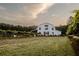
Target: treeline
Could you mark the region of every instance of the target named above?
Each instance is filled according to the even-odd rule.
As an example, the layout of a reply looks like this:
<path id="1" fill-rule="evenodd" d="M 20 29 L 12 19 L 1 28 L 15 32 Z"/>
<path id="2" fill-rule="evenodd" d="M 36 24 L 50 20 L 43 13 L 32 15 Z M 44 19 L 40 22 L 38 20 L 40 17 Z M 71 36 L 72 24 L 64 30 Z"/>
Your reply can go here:
<path id="1" fill-rule="evenodd" d="M 7 36 L 12 37 L 14 36 L 12 35 L 16 35 L 21 37 L 22 36 L 29 36 L 29 34 L 31 34 L 35 33 L 36 29 L 35 31 L 36 27 L 37 26 L 27 26 L 15 25 L 8 24 L 2 23 L 0 23 L 0 36 L 3 37 L 1 36 L 5 37 L 9 37 Z"/>
<path id="2" fill-rule="evenodd" d="M 13 25 L 2 23 L 0 23 L 0 29 L 3 30 L 10 30 L 14 31 L 12 30 L 20 31 L 24 31 L 28 32 L 35 29 L 37 27 L 35 26 L 28 26 L 24 27 L 26 26 L 16 25 L 17 26 Z"/>
<path id="3" fill-rule="evenodd" d="M 66 35 L 67 27 L 67 25 L 62 25 L 57 27 L 56 25 L 56 29 L 60 31 L 61 31 L 62 35 Z"/>

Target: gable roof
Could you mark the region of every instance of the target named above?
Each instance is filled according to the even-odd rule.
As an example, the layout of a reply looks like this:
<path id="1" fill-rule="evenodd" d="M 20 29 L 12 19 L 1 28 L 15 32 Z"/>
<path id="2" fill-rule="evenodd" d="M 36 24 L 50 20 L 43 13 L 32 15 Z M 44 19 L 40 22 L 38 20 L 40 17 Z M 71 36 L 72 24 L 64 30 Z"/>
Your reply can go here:
<path id="1" fill-rule="evenodd" d="M 39 25 L 38 26 L 46 24 L 52 25 L 54 28 L 54 25 L 49 23 L 43 23 Z"/>

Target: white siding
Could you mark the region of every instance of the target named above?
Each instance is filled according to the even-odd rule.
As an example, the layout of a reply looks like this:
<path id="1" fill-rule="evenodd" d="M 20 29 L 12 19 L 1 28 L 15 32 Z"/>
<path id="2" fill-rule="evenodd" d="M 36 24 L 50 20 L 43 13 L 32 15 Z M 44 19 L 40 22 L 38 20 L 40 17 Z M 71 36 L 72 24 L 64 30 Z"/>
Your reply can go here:
<path id="1" fill-rule="evenodd" d="M 42 24 L 37 27 L 37 33 L 39 33 L 40 31 L 41 35 L 44 35 L 44 32 L 49 32 L 49 35 L 61 35 L 61 32 L 55 29 L 55 28 L 52 24 L 46 23 Z M 46 27 L 47 29 L 47 27 L 44 26 L 47 25 L 48 25 L 48 29 L 49 30 L 45 30 Z M 38 29 L 41 28 L 41 30 Z M 52 29 L 53 27 L 53 31 Z"/>

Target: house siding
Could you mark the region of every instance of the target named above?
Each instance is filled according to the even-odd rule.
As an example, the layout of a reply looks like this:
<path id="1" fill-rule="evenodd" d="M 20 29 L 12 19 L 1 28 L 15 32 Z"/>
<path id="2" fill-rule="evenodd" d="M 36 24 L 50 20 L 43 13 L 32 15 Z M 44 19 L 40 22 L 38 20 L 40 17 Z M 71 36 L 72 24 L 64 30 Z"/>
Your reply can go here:
<path id="1" fill-rule="evenodd" d="M 37 33 L 41 33 L 41 35 L 45 35 L 45 33 L 48 33 L 48 35 L 61 35 L 61 31 L 56 30 L 55 27 L 52 24 L 49 24 L 49 23 L 45 23 L 38 26 L 37 28 Z M 45 27 L 45 25 L 48 25 L 48 27 Z M 45 28 L 48 28 L 48 30 L 45 30 Z M 41 29 L 39 30 L 40 27 Z M 52 30 L 52 28 L 54 29 Z M 48 32 L 49 32 L 49 33 Z"/>

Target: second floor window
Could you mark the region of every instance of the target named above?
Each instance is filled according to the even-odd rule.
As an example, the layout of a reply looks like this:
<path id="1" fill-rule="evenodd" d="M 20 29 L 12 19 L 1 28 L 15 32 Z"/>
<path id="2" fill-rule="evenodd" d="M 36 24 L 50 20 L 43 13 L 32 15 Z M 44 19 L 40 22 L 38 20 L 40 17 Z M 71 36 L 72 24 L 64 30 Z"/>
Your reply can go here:
<path id="1" fill-rule="evenodd" d="M 48 28 L 45 28 L 45 30 L 48 30 Z"/>
<path id="2" fill-rule="evenodd" d="M 38 29 L 41 30 L 41 28 Z"/>
<path id="3" fill-rule="evenodd" d="M 48 27 L 48 25 L 45 25 L 45 27 Z"/>
<path id="4" fill-rule="evenodd" d="M 54 28 L 51 29 L 54 30 Z"/>

